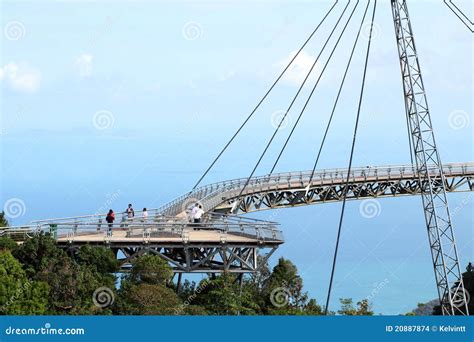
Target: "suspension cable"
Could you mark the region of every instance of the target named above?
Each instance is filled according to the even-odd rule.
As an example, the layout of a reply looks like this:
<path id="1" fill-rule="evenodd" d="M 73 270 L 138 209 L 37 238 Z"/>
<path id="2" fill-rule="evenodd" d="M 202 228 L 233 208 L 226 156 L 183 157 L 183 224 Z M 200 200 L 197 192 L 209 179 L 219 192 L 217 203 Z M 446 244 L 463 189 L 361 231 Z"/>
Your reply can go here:
<path id="1" fill-rule="evenodd" d="M 361 21 L 357 35 L 354 42 L 348 62 L 346 66 L 344 74 L 332 109 L 330 117 L 327 124 L 323 138 L 320 145 L 314 165 L 312 171 L 308 184 L 308 188 L 311 185 L 321 154 L 329 131 L 338 103 L 345 81 L 347 77 L 350 66 L 352 62 L 353 56 L 359 40 L 362 29 L 370 3 L 370 0 L 367 3 L 364 14 Z"/>
<path id="2" fill-rule="evenodd" d="M 307 44 L 316 33 L 321 26 L 332 11 L 338 2 L 337 0 L 335 2 L 325 15 L 321 21 L 309 36 L 293 57 L 268 90 L 241 125 L 217 156 L 192 188 L 193 191 L 197 187 L 219 159 L 240 132 L 251 118 L 273 89 L 280 80 L 284 74 L 300 53 Z"/>
<path id="3" fill-rule="evenodd" d="M 265 148 L 254 167 L 251 173 L 247 179 L 239 194 L 239 198 L 246 188 L 255 172 L 262 160 L 274 139 L 277 133 L 292 107 L 300 93 L 313 70 L 319 58 L 327 45 L 345 13 L 349 5 L 350 1 L 348 1 L 343 11 L 339 17 L 329 36 L 326 41 L 321 50 L 304 79 L 297 92 L 291 102 L 285 113 L 267 144 Z"/>
<path id="4" fill-rule="evenodd" d="M 286 148 L 288 143 L 292 136 L 310 101 L 330 61 L 334 53 L 338 46 L 340 41 L 344 34 L 358 6 L 360 0 L 357 0 L 356 4 L 353 9 L 338 38 L 319 76 L 310 93 L 291 130 L 281 150 L 280 151 L 278 156 L 269 174 L 272 174 L 278 163 L 283 153 Z"/>
<path id="5" fill-rule="evenodd" d="M 363 75 L 359 100 L 358 108 L 354 130 L 353 138 L 350 155 L 346 181 L 343 192 L 343 200 L 339 223 L 334 256 L 332 266 L 331 274 L 326 303 L 325 310 L 325 315 L 327 315 L 335 270 L 339 245 L 344 214 L 347 197 L 350 176 L 354 152 L 359 121 L 364 90 L 367 70 L 370 48 L 371 46 L 373 27 L 375 17 L 377 1 L 374 1 L 374 6 L 372 15 L 371 26 L 369 35 Z"/>

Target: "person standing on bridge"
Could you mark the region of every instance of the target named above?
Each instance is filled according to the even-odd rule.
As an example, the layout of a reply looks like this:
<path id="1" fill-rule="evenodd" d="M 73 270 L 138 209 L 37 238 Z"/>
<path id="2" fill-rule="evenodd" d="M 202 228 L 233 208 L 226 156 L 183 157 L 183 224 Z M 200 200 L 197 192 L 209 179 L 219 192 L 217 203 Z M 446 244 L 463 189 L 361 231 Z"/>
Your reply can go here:
<path id="1" fill-rule="evenodd" d="M 203 210 L 201 205 L 199 204 L 197 204 L 196 209 L 194 212 L 193 217 L 194 223 L 197 224 L 201 223 L 202 217 L 203 213 L 204 215 L 204 210 Z"/>
<path id="2" fill-rule="evenodd" d="M 128 219 L 133 219 L 134 217 L 134 210 L 131 203 L 130 205 L 129 203 L 128 207 L 125 212 L 127 215 Z"/>
<path id="3" fill-rule="evenodd" d="M 196 202 L 194 206 L 191 210 L 191 219 L 195 224 L 195 217 L 196 213 L 199 208 L 199 204 L 197 203 Z"/>
<path id="4" fill-rule="evenodd" d="M 106 217 L 106 220 L 108 224 L 108 236 L 110 236 L 112 235 L 112 231 L 113 223 L 115 219 L 115 215 L 112 209 L 110 209 Z"/>
<path id="5" fill-rule="evenodd" d="M 148 212 L 146 208 L 143 208 L 142 216 L 144 221 L 147 221 L 148 217 Z"/>

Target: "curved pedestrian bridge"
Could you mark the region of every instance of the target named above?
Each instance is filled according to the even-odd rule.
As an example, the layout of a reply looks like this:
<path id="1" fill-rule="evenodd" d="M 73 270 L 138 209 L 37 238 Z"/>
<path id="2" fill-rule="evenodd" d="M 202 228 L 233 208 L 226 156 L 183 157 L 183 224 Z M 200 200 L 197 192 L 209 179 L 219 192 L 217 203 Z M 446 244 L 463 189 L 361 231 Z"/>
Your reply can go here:
<path id="1" fill-rule="evenodd" d="M 347 169 L 328 169 L 316 171 L 311 179 L 311 171 L 292 172 L 275 174 L 257 177 L 236 179 L 210 184 L 196 189 L 155 210 L 158 213 L 171 216 L 185 217 L 191 206 L 198 201 L 206 212 L 218 212 L 228 214 L 236 214 L 268 209 L 341 201 L 347 185 L 347 200 L 418 195 L 428 186 L 428 181 L 420 178 L 414 167 L 410 165 L 401 166 L 361 167 L 352 169 L 349 176 L 349 182 L 346 186 L 347 176 Z M 444 177 L 433 169 L 428 169 L 431 180 L 438 183 L 444 182 L 445 187 L 448 192 L 474 191 L 474 163 L 452 163 L 443 165 Z"/>
<path id="2" fill-rule="evenodd" d="M 237 215 L 254 211 L 340 201 L 347 185 L 347 196 L 349 200 L 417 195 L 430 184 L 444 184 L 448 192 L 473 191 L 474 163 L 444 164 L 444 177 L 433 170 L 428 170 L 429 179 L 420 176 L 412 166 L 361 167 L 352 169 L 347 183 L 347 169 L 330 169 L 316 171 L 311 178 L 311 172 L 290 172 L 257 177 L 236 179 L 207 185 L 196 189 L 159 208 L 149 210 L 149 218 L 137 217 L 129 219 L 125 214 L 110 226 L 105 219 L 105 214 L 38 220 L 25 225 L 0 229 L 0 236 L 8 236 L 21 243 L 26 239 L 40 233 L 47 234 L 55 238 L 59 246 L 73 253 L 84 244 L 108 246 L 116 254 L 124 270 L 129 268 L 133 259 L 147 253 L 158 255 L 168 261 L 174 272 L 209 273 L 230 272 L 237 273 L 256 272 L 284 240 L 277 223 L 253 219 Z M 191 207 L 200 202 L 205 212 L 201 223 L 191 223 L 190 216 Z"/>

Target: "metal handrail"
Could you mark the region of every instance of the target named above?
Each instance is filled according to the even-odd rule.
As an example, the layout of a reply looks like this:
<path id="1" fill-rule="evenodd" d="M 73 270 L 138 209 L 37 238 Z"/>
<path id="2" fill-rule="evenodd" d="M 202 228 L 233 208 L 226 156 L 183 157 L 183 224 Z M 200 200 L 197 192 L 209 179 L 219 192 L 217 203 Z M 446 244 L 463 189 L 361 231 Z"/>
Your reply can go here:
<path id="1" fill-rule="evenodd" d="M 53 234 L 57 237 L 64 238 L 71 242 L 80 234 L 86 234 L 95 233 L 104 234 L 104 237 L 108 242 L 112 236 L 114 231 L 127 231 L 126 236 L 142 236 L 144 242 L 150 239 L 150 234 L 154 232 L 169 232 L 177 234 L 183 238 L 183 243 L 189 239 L 187 231 L 193 229 L 219 231 L 223 233 L 241 233 L 243 227 L 249 236 L 253 236 L 258 239 L 263 232 L 267 239 L 283 240 L 282 232 L 276 228 L 277 224 L 273 222 L 230 215 L 210 214 L 212 215 L 205 215 L 202 223 L 192 223 L 180 218 L 159 216 L 159 220 L 147 219 L 139 218 L 110 224 L 99 220 L 96 222 L 89 220 L 90 216 L 86 216 L 84 220 L 44 222 L 16 227 L 10 227 L 1 231 L 0 235 L 23 236 L 23 238 L 43 232 Z"/>
<path id="2" fill-rule="evenodd" d="M 198 201 L 208 200 L 212 195 L 217 195 L 233 188 L 238 188 L 247 182 L 247 178 L 238 178 L 233 180 L 210 184 L 203 187 L 212 188 L 220 188 L 220 191 L 216 191 L 209 193 L 205 191 L 206 195 L 201 197 L 196 196 L 198 192 L 202 193 L 202 187 L 181 196 L 156 210 L 162 213 L 169 213 L 173 215 L 180 212 L 176 210 L 179 206 L 182 212 L 186 209 L 181 207 L 187 199 L 195 199 Z M 395 174 L 403 178 L 411 178 L 417 173 L 414 166 L 400 165 L 392 165 L 383 167 L 372 167 L 370 166 L 351 169 L 350 178 L 354 179 L 359 176 L 367 178 L 375 177 L 377 179 L 385 175 L 391 179 L 391 176 Z M 262 183 L 279 185 L 282 178 L 289 182 L 293 179 L 300 179 L 302 183 L 309 181 L 312 171 L 302 171 L 300 172 L 291 172 L 260 176 L 252 178 L 247 186 L 250 190 L 256 184 L 264 184 Z M 332 179 L 336 178 L 344 179 L 347 175 L 347 169 L 336 168 L 338 169 L 325 169 L 315 172 L 311 183 L 314 184 L 325 179 Z M 469 167 L 474 170 L 474 163 L 445 164 L 445 174 L 454 174 L 457 170 L 461 174 L 465 173 Z M 436 166 L 429 166 L 428 170 L 437 170 Z"/>

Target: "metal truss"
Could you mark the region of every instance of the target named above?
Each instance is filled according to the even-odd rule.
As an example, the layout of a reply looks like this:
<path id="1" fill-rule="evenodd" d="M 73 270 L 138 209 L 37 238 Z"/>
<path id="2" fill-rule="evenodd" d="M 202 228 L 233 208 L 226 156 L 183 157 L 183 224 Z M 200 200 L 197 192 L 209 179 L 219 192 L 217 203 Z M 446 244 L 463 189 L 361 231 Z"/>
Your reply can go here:
<path id="1" fill-rule="evenodd" d="M 447 185 L 442 165 L 436 144 L 419 62 L 406 0 L 391 0 L 391 4 L 403 83 L 406 113 L 414 161 L 419 178 L 420 192 L 422 199 L 438 293 L 443 315 L 468 314 L 467 301 L 461 273 L 454 234 L 446 195 Z"/>
<path id="2" fill-rule="evenodd" d="M 258 245 L 239 244 L 241 245 L 216 244 L 196 245 L 198 244 L 185 245 L 176 245 L 164 246 L 156 244 L 146 245 L 141 244 L 133 245 L 110 245 L 111 249 L 115 254 L 120 262 L 121 271 L 129 271 L 132 266 L 133 260 L 143 255 L 158 255 L 169 263 L 174 273 L 252 273 L 258 271 L 265 263 L 278 247 L 279 243 L 274 244 Z M 70 254 L 74 255 L 80 246 L 78 245 L 60 244 L 59 246 L 65 248 Z M 267 250 L 263 257 L 258 253 Z"/>
<path id="3" fill-rule="evenodd" d="M 371 198 L 397 197 L 402 196 L 417 195 L 421 194 L 423 188 L 426 187 L 426 183 L 416 178 L 407 177 L 407 175 L 400 173 L 397 178 L 394 171 L 389 178 L 382 177 L 378 179 L 366 175 L 362 178 L 354 179 L 347 185 L 343 182 L 334 180 L 325 184 L 313 184 L 309 187 L 305 188 L 301 186 L 273 189 L 269 189 L 265 191 L 260 190 L 253 193 L 251 192 L 242 197 L 231 197 L 224 200 L 212 210 L 223 213 L 245 213 L 262 210 L 324 203 L 342 201 L 345 190 L 347 186 L 347 200 L 358 200 Z M 447 191 L 452 192 L 474 191 L 474 177 L 471 175 L 461 175 L 453 176 L 445 178 L 445 186 Z"/>
<path id="4" fill-rule="evenodd" d="M 310 171 L 298 171 L 253 177 L 241 195 L 241 188 L 245 185 L 246 178 L 236 179 L 210 184 L 197 189 L 178 198 L 160 208 L 152 209 L 159 214 L 173 216 L 185 216 L 186 211 L 197 202 L 203 205 L 205 212 L 217 211 L 227 213 L 239 213 L 267 209 L 328 202 L 342 200 L 341 194 L 346 181 L 347 169 L 327 169 L 316 171 L 312 179 Z M 349 190 L 348 199 L 360 199 L 372 197 L 390 197 L 404 195 L 417 195 L 421 193 L 423 181 L 420 181 L 416 168 L 410 165 L 404 166 L 362 167 L 352 169 L 348 186 Z M 463 164 L 448 164 L 444 166 L 445 174 L 444 181 L 447 191 L 473 191 L 474 163 Z M 436 166 L 429 166 L 428 169 L 435 174 L 438 172 Z"/>

